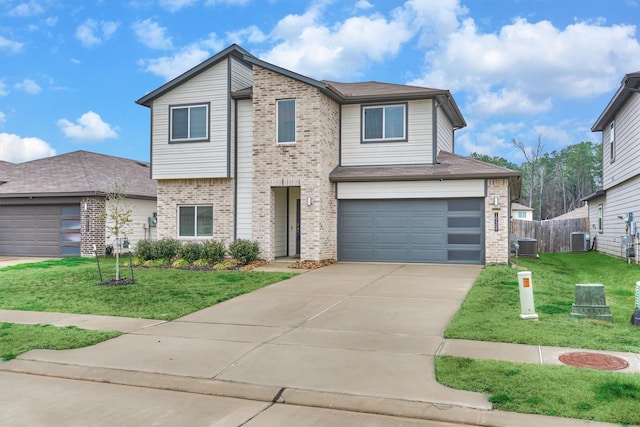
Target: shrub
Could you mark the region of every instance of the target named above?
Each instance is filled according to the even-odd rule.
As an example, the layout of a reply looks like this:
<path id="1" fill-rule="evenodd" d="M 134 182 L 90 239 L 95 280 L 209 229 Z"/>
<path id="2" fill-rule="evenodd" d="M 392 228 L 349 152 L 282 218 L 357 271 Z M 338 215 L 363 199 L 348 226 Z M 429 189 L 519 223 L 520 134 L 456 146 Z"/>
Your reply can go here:
<path id="1" fill-rule="evenodd" d="M 202 246 L 200 243 L 192 242 L 184 243 L 178 252 L 179 257 L 184 259 L 190 263 L 191 263 L 199 259 L 203 258 L 202 253 Z"/>
<path id="2" fill-rule="evenodd" d="M 253 242 L 245 239 L 238 239 L 232 243 L 229 247 L 229 251 L 232 257 L 236 259 L 240 262 L 244 264 L 248 264 L 256 260 L 258 256 L 259 252 L 259 247 L 257 242 Z"/>
<path id="3" fill-rule="evenodd" d="M 193 266 L 200 267 L 209 267 L 209 261 L 206 259 L 198 259 L 192 263 Z"/>
<path id="4" fill-rule="evenodd" d="M 183 258 L 178 258 L 180 259 L 177 259 L 171 264 L 173 268 L 182 268 L 190 266 L 190 262 Z"/>
<path id="5" fill-rule="evenodd" d="M 178 240 L 170 238 L 164 238 L 154 242 L 153 259 L 160 259 L 165 258 L 170 259 L 175 258 L 178 254 L 182 245 Z"/>
<path id="6" fill-rule="evenodd" d="M 202 258 L 206 259 L 211 263 L 218 263 L 224 260 L 226 254 L 226 250 L 223 243 L 211 240 L 203 243 L 202 248 Z"/>
<path id="7" fill-rule="evenodd" d="M 150 260 L 154 258 L 154 242 L 150 240 L 141 240 L 137 243 L 136 248 L 135 255 L 140 258 L 144 260 Z"/>

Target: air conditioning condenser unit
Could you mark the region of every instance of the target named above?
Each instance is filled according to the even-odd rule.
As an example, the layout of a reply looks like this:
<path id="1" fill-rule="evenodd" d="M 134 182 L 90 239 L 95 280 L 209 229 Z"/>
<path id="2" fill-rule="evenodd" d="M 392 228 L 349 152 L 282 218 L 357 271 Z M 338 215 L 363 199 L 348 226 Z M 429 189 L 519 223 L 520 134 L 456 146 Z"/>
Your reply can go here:
<path id="1" fill-rule="evenodd" d="M 572 232 L 570 238 L 570 252 L 585 252 L 589 250 L 590 240 L 589 233 L 583 232 Z"/>

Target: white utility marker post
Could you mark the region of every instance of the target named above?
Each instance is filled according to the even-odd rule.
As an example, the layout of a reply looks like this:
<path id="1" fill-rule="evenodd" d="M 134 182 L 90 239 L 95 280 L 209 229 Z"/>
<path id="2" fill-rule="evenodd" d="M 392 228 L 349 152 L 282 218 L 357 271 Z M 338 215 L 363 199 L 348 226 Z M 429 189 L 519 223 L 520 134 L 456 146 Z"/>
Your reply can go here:
<path id="1" fill-rule="evenodd" d="M 519 292 L 520 296 L 521 312 L 520 317 L 523 319 L 532 319 L 537 320 L 539 316 L 535 313 L 535 309 L 533 295 L 532 273 L 528 271 L 518 272 Z"/>

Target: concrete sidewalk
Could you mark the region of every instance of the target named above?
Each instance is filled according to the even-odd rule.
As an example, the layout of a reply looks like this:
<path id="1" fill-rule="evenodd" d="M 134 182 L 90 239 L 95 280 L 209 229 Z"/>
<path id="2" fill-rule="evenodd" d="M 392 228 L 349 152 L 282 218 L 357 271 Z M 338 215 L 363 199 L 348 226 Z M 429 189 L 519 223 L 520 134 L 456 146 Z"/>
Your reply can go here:
<path id="1" fill-rule="evenodd" d="M 435 380 L 434 359 L 439 354 L 494 358 L 523 358 L 536 363 L 553 361 L 552 355 L 536 361 L 531 352 L 541 349 L 443 339 L 443 333 L 480 271 L 481 266 L 462 266 L 338 263 L 294 277 L 170 322 L 130 320 L 108 329 L 125 330 L 125 335 L 90 347 L 67 351 L 34 350 L 0 366 L 1 371 L 40 375 L 279 403 L 481 425 L 563 425 L 568 420 L 494 412 L 485 395 L 443 387 Z M 0 310 L 0 321 L 16 321 L 23 314 Z M 54 322 L 70 322 L 70 318 L 58 313 L 34 313 L 34 317 L 48 315 L 61 315 Z M 97 324 L 102 316 L 88 316 L 83 324 Z M 596 423 L 571 420 L 572 425 L 600 425 Z"/>

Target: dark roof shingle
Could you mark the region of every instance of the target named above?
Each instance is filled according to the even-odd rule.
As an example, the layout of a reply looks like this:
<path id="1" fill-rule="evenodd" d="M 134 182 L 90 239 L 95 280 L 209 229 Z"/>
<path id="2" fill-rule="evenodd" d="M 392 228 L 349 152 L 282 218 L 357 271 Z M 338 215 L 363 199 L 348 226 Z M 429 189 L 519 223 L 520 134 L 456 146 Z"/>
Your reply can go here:
<path id="1" fill-rule="evenodd" d="M 107 194 L 113 187 L 114 180 L 124 178 L 126 183 L 126 192 L 129 197 L 150 198 L 157 198 L 156 182 L 150 178 L 149 163 L 79 150 L 74 152 L 17 164 L 9 163 L 8 179 L 2 179 L 3 171 L 7 165 L 0 163 L 0 180 L 8 181 L 0 186 L 0 197 L 49 196 Z"/>

